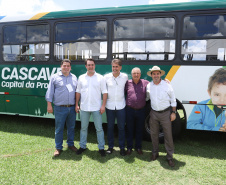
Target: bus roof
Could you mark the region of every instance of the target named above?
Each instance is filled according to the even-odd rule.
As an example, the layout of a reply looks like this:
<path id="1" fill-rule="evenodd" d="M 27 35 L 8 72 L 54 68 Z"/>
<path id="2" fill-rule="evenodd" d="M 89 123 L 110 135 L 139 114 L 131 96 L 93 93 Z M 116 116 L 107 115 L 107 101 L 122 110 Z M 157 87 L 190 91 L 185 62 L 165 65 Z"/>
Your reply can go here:
<path id="1" fill-rule="evenodd" d="M 211 9 L 221 9 L 226 8 L 226 1 L 224 0 L 213 0 L 209 1 L 205 1 L 187 2 L 181 3 L 159 4 L 154 4 L 133 6 L 117 7 L 99 8 L 93 9 L 89 9 L 71 10 L 65 11 L 47 12 L 39 13 L 35 15 L 28 15 L 8 16 L 0 16 L 0 22 L 6 22 L 28 20 L 50 19 L 52 19 L 74 17 L 91 16 L 120 14 L 135 13 L 159 12 L 170 11 L 196 10 Z"/>
<path id="2" fill-rule="evenodd" d="M 178 3 L 165 4 L 143 5 L 136 6 L 116 7 L 104 8 L 92 9 L 88 9 L 74 10 L 66 11 L 50 12 L 41 17 L 38 18 L 41 19 L 49 19 L 69 17 L 87 16 L 100 15 L 117 14 L 136 13 L 140 13 L 160 11 L 169 11 L 190 10 L 196 10 L 201 9 L 199 10 L 206 9 L 219 9 L 226 8 L 226 1 L 219 0 L 215 0 L 213 1 L 198 1 L 194 2 Z"/>

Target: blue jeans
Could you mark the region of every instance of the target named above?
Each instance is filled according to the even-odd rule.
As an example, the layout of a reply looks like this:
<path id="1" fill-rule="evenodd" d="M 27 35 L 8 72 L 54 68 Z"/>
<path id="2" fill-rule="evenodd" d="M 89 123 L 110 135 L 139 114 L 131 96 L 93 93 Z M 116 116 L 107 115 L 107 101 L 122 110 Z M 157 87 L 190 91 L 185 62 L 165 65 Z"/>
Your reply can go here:
<path id="1" fill-rule="evenodd" d="M 68 146 L 74 146 L 75 125 L 76 121 L 76 117 L 75 106 L 70 107 L 66 107 L 54 106 L 55 124 L 55 141 L 56 149 L 58 149 L 62 150 L 63 146 L 63 134 L 65 123 L 66 121 L 67 131 L 67 142 Z"/>
<path id="2" fill-rule="evenodd" d="M 114 130 L 115 120 L 117 117 L 117 122 L 119 138 L 119 145 L 120 149 L 124 149 L 125 147 L 125 115 L 126 117 L 125 111 L 125 107 L 124 109 L 118 110 L 112 110 L 106 109 L 107 119 L 108 130 L 107 128 L 108 133 L 107 136 L 108 140 L 108 144 L 109 148 L 113 148 L 114 146 Z"/>
<path id="3" fill-rule="evenodd" d="M 105 142 L 104 137 L 104 133 L 102 125 L 102 116 L 99 111 L 91 111 L 93 112 L 83 111 L 81 109 L 80 113 L 81 123 L 80 139 L 80 143 L 79 143 L 81 148 L 86 149 L 87 139 L 88 130 L 90 115 L 92 115 L 94 122 L 94 123 L 96 130 L 97 135 L 98 147 L 100 149 L 104 149 Z"/>
<path id="4" fill-rule="evenodd" d="M 142 143 L 144 127 L 145 117 L 145 108 L 144 108 L 137 110 L 134 109 L 127 106 L 126 109 L 126 117 L 127 135 L 127 149 L 132 149 L 133 147 L 133 142 L 134 130 L 135 132 L 135 141 L 136 139 L 135 149 L 141 149 L 142 147 Z"/>

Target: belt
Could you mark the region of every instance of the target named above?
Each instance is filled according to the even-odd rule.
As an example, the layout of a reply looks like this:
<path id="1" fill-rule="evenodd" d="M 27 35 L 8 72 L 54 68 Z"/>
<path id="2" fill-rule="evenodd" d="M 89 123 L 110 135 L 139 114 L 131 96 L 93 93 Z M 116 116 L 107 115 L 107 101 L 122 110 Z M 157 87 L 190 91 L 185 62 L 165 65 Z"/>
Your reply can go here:
<path id="1" fill-rule="evenodd" d="M 169 107 L 165 109 L 160 111 L 155 111 L 154 109 L 155 112 L 162 113 L 167 111 L 170 110 L 170 107 Z"/>
<path id="2" fill-rule="evenodd" d="M 60 107 L 71 107 L 75 105 L 73 105 L 60 105 Z"/>
<path id="3" fill-rule="evenodd" d="M 127 105 L 127 107 L 128 107 L 135 110 L 140 110 L 144 108 L 145 107 L 139 108 L 134 108 L 130 106 Z"/>

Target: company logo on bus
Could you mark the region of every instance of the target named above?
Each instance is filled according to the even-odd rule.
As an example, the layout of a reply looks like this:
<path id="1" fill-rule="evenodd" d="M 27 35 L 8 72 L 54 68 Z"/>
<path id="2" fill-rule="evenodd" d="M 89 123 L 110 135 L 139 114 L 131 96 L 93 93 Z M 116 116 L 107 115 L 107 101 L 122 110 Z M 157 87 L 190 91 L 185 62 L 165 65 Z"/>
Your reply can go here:
<path id="1" fill-rule="evenodd" d="M 13 88 L 43 88 L 47 89 L 49 81 L 52 75 L 60 71 L 62 69 L 60 68 L 54 67 L 52 70 L 48 67 L 43 67 L 39 69 L 40 68 L 35 67 L 27 68 L 28 67 L 23 67 L 19 69 L 16 67 L 13 68 L 5 67 L 2 70 L 1 77 L 3 81 L 1 83 L 1 87 L 6 87 L 10 89 Z"/>

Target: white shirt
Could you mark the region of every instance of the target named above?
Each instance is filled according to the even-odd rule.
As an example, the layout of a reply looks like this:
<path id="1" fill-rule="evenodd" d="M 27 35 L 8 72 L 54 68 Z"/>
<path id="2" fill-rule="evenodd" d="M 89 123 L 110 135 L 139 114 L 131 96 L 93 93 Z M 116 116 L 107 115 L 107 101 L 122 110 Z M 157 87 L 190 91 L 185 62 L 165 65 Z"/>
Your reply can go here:
<path id="1" fill-rule="evenodd" d="M 112 110 L 119 110 L 124 108 L 126 104 L 125 101 L 125 95 L 124 91 L 125 85 L 128 79 L 128 78 L 127 74 L 123 73 L 120 72 L 119 76 L 115 78 L 112 73 L 107 74 L 104 76 L 107 86 L 108 96 L 106 104 L 106 108 Z"/>
<path id="2" fill-rule="evenodd" d="M 88 76 L 87 73 L 84 74 L 79 77 L 76 92 L 80 93 L 81 94 L 80 99 L 80 109 L 84 111 L 96 111 L 100 110 L 101 106 L 101 94 L 103 94 L 107 93 L 106 83 L 102 75 L 99 74 L 95 72 L 93 76 Z"/>
<path id="3" fill-rule="evenodd" d="M 147 97 L 150 97 L 151 103 L 151 108 L 156 111 L 161 111 L 171 106 L 174 107 L 176 107 L 176 100 L 174 92 L 172 86 L 163 80 L 161 80 L 161 82 L 157 85 L 154 84 L 153 81 L 148 84 L 147 87 Z"/>

